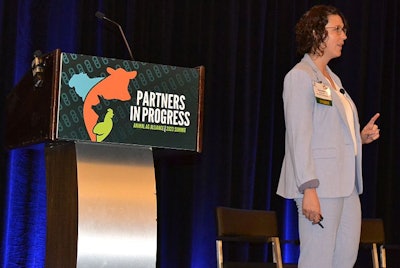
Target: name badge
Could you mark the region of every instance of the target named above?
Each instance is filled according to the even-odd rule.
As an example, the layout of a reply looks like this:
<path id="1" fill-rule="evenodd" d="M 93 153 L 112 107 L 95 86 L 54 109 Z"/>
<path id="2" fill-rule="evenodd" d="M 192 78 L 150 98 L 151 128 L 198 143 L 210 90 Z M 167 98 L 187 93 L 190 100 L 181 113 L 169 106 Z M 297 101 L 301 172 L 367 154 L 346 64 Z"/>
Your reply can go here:
<path id="1" fill-rule="evenodd" d="M 331 92 L 330 88 L 325 85 L 321 82 L 313 82 L 313 87 L 314 93 L 317 103 L 324 105 L 332 106 L 332 99 Z"/>

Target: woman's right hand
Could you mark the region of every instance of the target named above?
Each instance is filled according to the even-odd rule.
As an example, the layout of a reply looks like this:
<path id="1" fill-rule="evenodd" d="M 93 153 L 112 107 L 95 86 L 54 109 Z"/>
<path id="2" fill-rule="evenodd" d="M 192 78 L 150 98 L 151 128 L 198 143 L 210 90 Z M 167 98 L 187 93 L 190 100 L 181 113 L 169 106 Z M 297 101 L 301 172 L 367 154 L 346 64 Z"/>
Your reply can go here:
<path id="1" fill-rule="evenodd" d="M 304 195 L 302 205 L 302 212 L 308 220 L 312 221 L 313 225 L 318 223 L 322 220 L 322 216 L 319 199 L 317 192 L 315 188 L 309 188 L 304 190 Z"/>

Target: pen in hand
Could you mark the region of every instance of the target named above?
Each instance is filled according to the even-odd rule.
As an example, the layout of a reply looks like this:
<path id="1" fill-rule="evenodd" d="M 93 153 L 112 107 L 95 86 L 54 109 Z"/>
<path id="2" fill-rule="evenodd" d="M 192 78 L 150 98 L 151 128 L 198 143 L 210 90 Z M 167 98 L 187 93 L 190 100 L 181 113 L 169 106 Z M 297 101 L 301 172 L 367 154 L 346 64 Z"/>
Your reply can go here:
<path id="1" fill-rule="evenodd" d="M 318 224 L 321 228 L 325 228 L 324 227 L 321 223 L 322 219 L 323 221 L 323 217 L 324 216 L 320 215 L 320 222 L 319 220 Z"/>
<path id="2" fill-rule="evenodd" d="M 320 215 L 320 221 L 317 223 L 312 223 L 314 224 L 318 224 L 321 228 L 325 228 L 324 227 L 321 223 L 322 219 L 323 221 L 323 217 L 324 216 Z"/>

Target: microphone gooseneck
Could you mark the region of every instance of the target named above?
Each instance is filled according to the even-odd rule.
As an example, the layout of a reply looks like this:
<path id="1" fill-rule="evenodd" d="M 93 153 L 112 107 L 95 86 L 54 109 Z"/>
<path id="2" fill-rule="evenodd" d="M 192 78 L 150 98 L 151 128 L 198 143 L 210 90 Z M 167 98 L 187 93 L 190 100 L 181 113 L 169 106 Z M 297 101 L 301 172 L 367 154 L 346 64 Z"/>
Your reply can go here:
<path id="1" fill-rule="evenodd" d="M 106 17 L 104 13 L 97 11 L 95 14 L 96 17 L 103 20 L 107 21 L 117 26 L 119 30 L 124 41 L 126 47 L 129 53 L 131 60 L 135 61 L 130 47 L 128 43 L 125 35 L 122 29 L 121 25 L 114 21 Z"/>

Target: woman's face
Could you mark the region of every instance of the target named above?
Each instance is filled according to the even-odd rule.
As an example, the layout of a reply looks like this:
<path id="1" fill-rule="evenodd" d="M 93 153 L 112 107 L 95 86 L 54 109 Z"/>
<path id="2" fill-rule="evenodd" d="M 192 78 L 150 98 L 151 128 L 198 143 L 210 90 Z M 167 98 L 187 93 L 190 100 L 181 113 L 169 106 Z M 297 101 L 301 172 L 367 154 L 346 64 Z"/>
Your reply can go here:
<path id="1" fill-rule="evenodd" d="M 328 33 L 325 42 L 326 47 L 324 49 L 324 57 L 327 57 L 329 60 L 335 58 L 340 57 L 342 49 L 344 42 L 347 38 L 346 33 L 346 29 L 344 29 L 344 23 L 339 15 L 328 15 L 328 22 L 325 27 L 325 28 Z"/>

